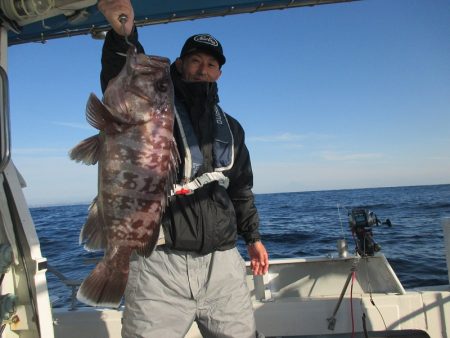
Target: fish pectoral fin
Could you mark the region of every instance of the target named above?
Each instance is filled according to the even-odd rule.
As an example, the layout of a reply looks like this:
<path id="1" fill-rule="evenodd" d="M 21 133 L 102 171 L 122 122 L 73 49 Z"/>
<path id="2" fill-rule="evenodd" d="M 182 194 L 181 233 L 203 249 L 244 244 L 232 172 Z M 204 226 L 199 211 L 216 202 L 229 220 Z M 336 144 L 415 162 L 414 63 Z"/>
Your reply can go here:
<path id="1" fill-rule="evenodd" d="M 162 211 L 164 211 L 168 202 L 168 200 L 172 190 L 177 182 L 178 178 L 178 169 L 180 162 L 180 157 L 175 139 L 172 139 L 171 150 L 169 165 L 169 169 L 167 172 L 167 177 L 165 187 L 165 194 L 168 198 L 163 200 L 162 201 Z"/>
<path id="2" fill-rule="evenodd" d="M 150 256 L 154 249 L 158 241 L 159 235 L 160 230 L 161 226 L 156 226 L 148 242 L 144 246 L 137 248 L 136 249 L 136 253 L 141 256 L 148 257 Z"/>
<path id="3" fill-rule="evenodd" d="M 115 125 L 120 124 L 120 122 L 116 120 L 107 107 L 103 103 L 95 94 L 91 93 L 88 100 L 86 107 L 86 118 L 89 124 L 95 128 L 99 130 L 104 130 L 112 124 Z"/>
<path id="4" fill-rule="evenodd" d="M 97 163 L 99 158 L 101 145 L 100 135 L 94 135 L 82 141 L 77 145 L 69 151 L 69 157 L 73 160 L 77 162 L 81 162 L 88 165 L 92 165 Z"/>
<path id="5" fill-rule="evenodd" d="M 105 234 L 103 230 L 104 228 L 98 216 L 97 197 L 96 197 L 89 208 L 89 214 L 87 220 L 82 229 L 80 233 L 79 242 L 80 244 L 84 243 L 84 248 L 89 251 L 95 251 L 105 249 L 107 246 L 107 240 Z"/>

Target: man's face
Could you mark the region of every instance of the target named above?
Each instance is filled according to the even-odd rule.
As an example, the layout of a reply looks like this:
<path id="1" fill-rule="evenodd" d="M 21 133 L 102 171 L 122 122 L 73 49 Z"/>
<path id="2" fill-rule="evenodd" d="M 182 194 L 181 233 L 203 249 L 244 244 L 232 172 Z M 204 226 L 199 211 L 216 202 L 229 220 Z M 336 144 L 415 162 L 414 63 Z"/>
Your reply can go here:
<path id="1" fill-rule="evenodd" d="M 210 55 L 202 52 L 196 52 L 191 54 L 187 55 L 182 59 L 178 58 L 176 61 L 177 70 L 182 74 L 182 78 L 187 81 L 196 82 L 214 82 L 218 80 L 221 75 L 220 65 L 217 59 Z"/>

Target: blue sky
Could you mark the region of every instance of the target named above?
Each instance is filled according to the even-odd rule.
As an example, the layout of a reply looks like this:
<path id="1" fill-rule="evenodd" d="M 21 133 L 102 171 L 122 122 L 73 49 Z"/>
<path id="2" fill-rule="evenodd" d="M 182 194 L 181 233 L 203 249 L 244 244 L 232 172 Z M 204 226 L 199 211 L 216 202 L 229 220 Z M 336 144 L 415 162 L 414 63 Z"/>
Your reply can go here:
<path id="1" fill-rule="evenodd" d="M 222 108 L 240 121 L 244 127 L 253 165 L 255 193 L 281 192 L 450 183 L 450 2 L 446 0 L 365 0 L 356 2 L 246 14 L 139 28 L 140 38 L 148 54 L 164 55 L 174 60 L 186 38 L 195 33 L 209 32 L 222 42 L 227 60 L 218 86 Z M 95 195 L 97 188 L 97 169 L 69 161 L 67 154 L 70 148 L 96 131 L 86 123 L 84 112 L 87 99 L 91 91 L 101 96 L 99 78 L 102 41 L 81 36 L 10 47 L 8 57 L 12 135 L 12 159 L 27 182 L 25 196 L 31 205 L 89 202 Z"/>

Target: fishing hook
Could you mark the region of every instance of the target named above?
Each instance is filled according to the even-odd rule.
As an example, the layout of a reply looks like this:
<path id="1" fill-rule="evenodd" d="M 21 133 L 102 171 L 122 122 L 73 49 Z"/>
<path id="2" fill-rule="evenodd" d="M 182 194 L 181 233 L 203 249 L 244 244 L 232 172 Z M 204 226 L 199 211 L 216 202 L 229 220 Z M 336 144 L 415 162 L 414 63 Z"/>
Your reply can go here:
<path id="1" fill-rule="evenodd" d="M 120 14 L 118 18 L 118 19 L 121 24 L 122 29 L 125 40 L 128 45 L 136 49 L 136 46 L 128 40 L 128 36 L 126 33 L 125 26 L 126 22 L 127 24 L 128 18 L 126 14 Z"/>

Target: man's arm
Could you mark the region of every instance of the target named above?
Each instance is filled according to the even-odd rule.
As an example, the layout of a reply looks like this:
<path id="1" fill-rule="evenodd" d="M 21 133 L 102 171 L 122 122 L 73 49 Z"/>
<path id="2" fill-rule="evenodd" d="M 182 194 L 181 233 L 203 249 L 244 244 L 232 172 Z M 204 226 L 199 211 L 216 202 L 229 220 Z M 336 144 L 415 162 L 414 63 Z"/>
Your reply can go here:
<path id="1" fill-rule="evenodd" d="M 102 67 L 100 75 L 101 85 L 102 91 L 104 92 L 110 80 L 117 76 L 125 64 L 126 60 L 126 53 L 130 47 L 125 40 L 123 36 L 117 34 L 114 30 L 110 30 L 107 34 L 105 40 L 102 51 L 102 57 L 101 59 Z M 137 30 L 135 27 L 132 33 L 128 38 L 129 42 L 136 46 L 138 53 L 145 53 L 143 46 L 139 43 Z"/>
<path id="2" fill-rule="evenodd" d="M 253 182 L 253 175 L 251 166 L 249 153 L 244 141 L 244 131 L 237 121 L 233 119 L 233 125 L 238 127 L 233 134 L 235 135 L 235 160 L 234 165 L 230 172 L 230 184 L 228 192 L 235 208 L 238 233 L 244 237 L 249 255 L 252 269 L 254 275 L 261 275 L 267 273 L 269 267 L 268 254 L 265 247 L 261 241 L 261 237 L 259 231 L 259 218 L 254 201 L 254 196 L 252 192 Z"/>

